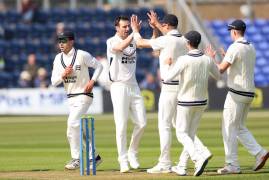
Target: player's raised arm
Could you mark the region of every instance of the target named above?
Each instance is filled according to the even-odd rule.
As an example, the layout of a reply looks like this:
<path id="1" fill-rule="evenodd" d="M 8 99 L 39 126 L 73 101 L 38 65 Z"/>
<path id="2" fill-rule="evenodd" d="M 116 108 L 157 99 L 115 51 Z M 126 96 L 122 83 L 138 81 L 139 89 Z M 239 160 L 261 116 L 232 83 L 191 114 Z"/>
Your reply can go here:
<path id="1" fill-rule="evenodd" d="M 165 34 L 165 31 L 162 25 L 159 21 L 158 18 L 157 13 L 152 10 L 148 13 L 147 13 L 149 24 L 153 29 L 153 37 L 157 36 L 159 34 L 158 31 L 158 30 L 163 34 Z"/>
<path id="2" fill-rule="evenodd" d="M 131 27 L 134 34 L 134 38 L 136 43 L 136 46 L 139 48 L 151 48 L 151 47 L 150 43 L 148 39 L 143 39 L 140 34 L 139 31 L 141 28 L 141 21 L 139 21 L 138 17 L 136 15 L 132 15 L 131 20 Z"/>

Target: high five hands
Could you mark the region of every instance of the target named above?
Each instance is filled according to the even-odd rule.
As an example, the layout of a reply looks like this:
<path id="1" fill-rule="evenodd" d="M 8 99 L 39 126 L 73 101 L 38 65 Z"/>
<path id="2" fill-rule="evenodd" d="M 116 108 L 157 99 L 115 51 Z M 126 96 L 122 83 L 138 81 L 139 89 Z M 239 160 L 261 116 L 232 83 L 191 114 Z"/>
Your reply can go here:
<path id="1" fill-rule="evenodd" d="M 159 23 L 157 14 L 152 10 L 151 9 L 149 13 L 147 13 L 148 19 L 149 17 L 148 22 L 151 28 L 154 28 L 152 29 L 156 28 L 157 24 Z"/>
<path id="2" fill-rule="evenodd" d="M 132 15 L 131 18 L 131 27 L 134 33 L 135 32 L 139 32 L 140 28 L 141 30 L 141 25 L 142 21 L 138 19 L 137 15 Z"/>

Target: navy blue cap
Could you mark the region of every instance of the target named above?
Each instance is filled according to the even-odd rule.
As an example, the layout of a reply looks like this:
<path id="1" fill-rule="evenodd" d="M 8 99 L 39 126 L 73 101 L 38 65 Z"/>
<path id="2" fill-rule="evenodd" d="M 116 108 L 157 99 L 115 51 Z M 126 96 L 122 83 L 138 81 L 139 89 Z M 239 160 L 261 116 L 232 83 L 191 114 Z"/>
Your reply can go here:
<path id="1" fill-rule="evenodd" d="M 178 25 L 178 20 L 177 16 L 176 16 L 172 14 L 168 14 L 164 16 L 164 18 L 159 22 L 170 25 L 171 26 L 177 27 Z"/>
<path id="2" fill-rule="evenodd" d="M 232 23 L 228 24 L 228 30 L 232 30 L 233 29 L 243 31 L 247 30 L 246 29 L 246 25 L 242 20 L 238 19 L 236 21 L 235 19 Z"/>
<path id="3" fill-rule="evenodd" d="M 198 47 L 198 46 L 201 41 L 201 34 L 199 32 L 195 31 L 191 31 L 187 32 L 184 36 L 186 40 L 187 39 L 189 41 L 190 45 L 194 47 Z"/>
<path id="4" fill-rule="evenodd" d="M 64 39 L 68 38 L 70 40 L 74 40 L 75 38 L 74 32 L 70 31 L 65 31 L 63 32 L 58 34 L 57 37 L 59 39 Z"/>

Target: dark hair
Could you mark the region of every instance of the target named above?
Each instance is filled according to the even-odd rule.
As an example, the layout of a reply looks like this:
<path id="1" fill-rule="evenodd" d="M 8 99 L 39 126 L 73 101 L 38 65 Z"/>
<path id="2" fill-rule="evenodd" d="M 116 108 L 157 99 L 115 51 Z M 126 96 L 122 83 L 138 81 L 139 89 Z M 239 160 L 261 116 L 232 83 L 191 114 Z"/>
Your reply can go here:
<path id="1" fill-rule="evenodd" d="M 239 35 L 244 36 L 245 32 L 245 30 L 236 30 L 238 34 L 241 34 Z"/>
<path id="2" fill-rule="evenodd" d="M 201 41 L 201 34 L 197 31 L 191 31 L 187 32 L 184 36 L 188 41 L 188 42 L 192 47 L 197 48 L 198 48 L 199 45 Z"/>
<path id="3" fill-rule="evenodd" d="M 121 15 L 117 17 L 114 22 L 114 25 L 117 26 L 119 25 L 120 20 L 129 21 L 129 18 L 127 16 Z"/>

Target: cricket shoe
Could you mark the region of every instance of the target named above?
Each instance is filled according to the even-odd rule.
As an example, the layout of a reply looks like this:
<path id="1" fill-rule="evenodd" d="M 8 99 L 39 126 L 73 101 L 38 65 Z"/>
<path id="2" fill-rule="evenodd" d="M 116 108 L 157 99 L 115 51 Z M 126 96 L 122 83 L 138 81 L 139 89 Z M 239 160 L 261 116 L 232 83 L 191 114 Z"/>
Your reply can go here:
<path id="1" fill-rule="evenodd" d="M 95 158 L 96 167 L 102 163 L 102 160 L 100 155 L 98 154 Z M 90 169 L 93 169 L 93 161 L 94 160 L 90 159 Z"/>
<path id="2" fill-rule="evenodd" d="M 263 149 L 256 157 L 256 162 L 253 168 L 254 171 L 258 171 L 260 169 L 264 166 L 266 162 L 269 157 L 269 153 L 268 151 Z"/>
<path id="3" fill-rule="evenodd" d="M 128 160 L 131 168 L 134 169 L 138 169 L 140 165 L 136 156 L 134 155 L 128 155 Z"/>
<path id="4" fill-rule="evenodd" d="M 162 166 L 158 164 L 157 165 L 150 169 L 147 169 L 147 173 L 153 174 L 162 173 L 171 173 L 171 167 L 169 166 L 164 167 L 166 166 Z"/>
<path id="5" fill-rule="evenodd" d="M 239 166 L 235 166 L 231 164 L 228 164 L 226 165 L 222 168 L 218 169 L 217 172 L 219 174 L 239 174 L 241 173 L 240 168 Z"/>
<path id="6" fill-rule="evenodd" d="M 177 175 L 182 176 L 186 176 L 187 175 L 187 171 L 186 167 L 180 166 L 176 165 L 178 166 L 173 166 L 171 169 L 173 173 L 174 171 Z"/>
<path id="7" fill-rule="evenodd" d="M 206 151 L 205 149 L 204 152 L 202 154 L 203 158 L 208 159 L 206 160 L 210 160 L 213 156 L 213 155 L 206 147 Z"/>
<path id="8" fill-rule="evenodd" d="M 74 170 L 79 168 L 80 166 L 80 160 L 78 159 L 72 159 L 65 165 L 65 169 L 70 170 Z"/>
<path id="9" fill-rule="evenodd" d="M 194 176 L 199 176 L 203 173 L 206 166 L 208 162 L 208 159 L 204 158 L 202 158 L 202 159 L 196 162 L 195 165 L 195 171 L 193 175 Z"/>
<path id="10" fill-rule="evenodd" d="M 129 172 L 130 169 L 128 165 L 128 162 L 121 162 L 120 165 L 120 171 L 121 173 L 125 173 Z"/>

